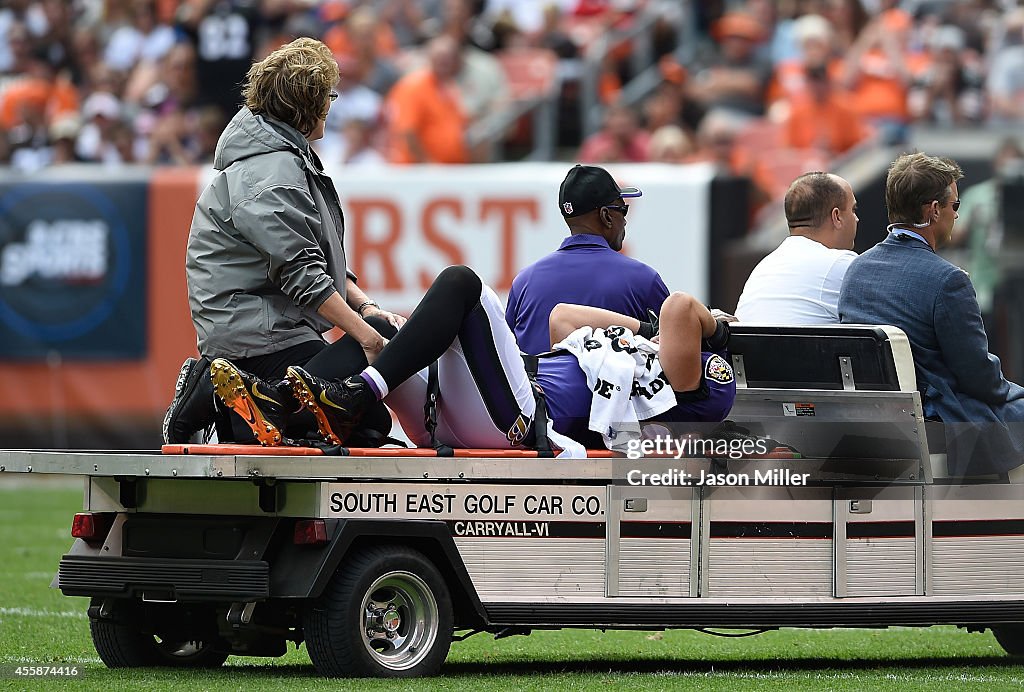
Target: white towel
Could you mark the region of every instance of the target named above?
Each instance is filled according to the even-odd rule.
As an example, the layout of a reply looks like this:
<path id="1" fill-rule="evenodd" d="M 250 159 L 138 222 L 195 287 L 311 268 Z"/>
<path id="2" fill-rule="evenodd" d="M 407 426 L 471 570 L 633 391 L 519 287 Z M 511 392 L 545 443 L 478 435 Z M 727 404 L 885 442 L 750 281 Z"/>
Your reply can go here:
<path id="1" fill-rule="evenodd" d="M 553 347 L 567 349 L 576 357 L 593 393 L 590 414 L 589 429 L 602 435 L 605 445 L 610 449 L 624 452 L 630 441 L 639 439 L 641 430 L 639 422 L 660 414 L 675 406 L 676 398 L 657 357 L 658 345 L 621 327 L 594 330 L 590 327 L 581 327 Z"/>
<path id="2" fill-rule="evenodd" d="M 549 419 L 547 427 L 547 433 L 549 441 L 555 446 L 560 447 L 562 451 L 557 456 L 557 458 L 570 459 L 583 458 L 587 458 L 586 448 L 576 441 L 555 431 L 553 424 Z"/>

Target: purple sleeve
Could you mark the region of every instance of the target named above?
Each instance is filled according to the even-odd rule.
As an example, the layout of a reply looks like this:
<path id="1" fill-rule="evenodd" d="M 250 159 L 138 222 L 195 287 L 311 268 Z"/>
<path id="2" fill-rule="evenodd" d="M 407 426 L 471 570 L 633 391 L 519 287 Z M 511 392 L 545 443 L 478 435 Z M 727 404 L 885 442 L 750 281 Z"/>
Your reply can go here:
<path id="1" fill-rule="evenodd" d="M 515 334 L 516 320 L 516 307 L 519 301 L 519 281 L 514 279 L 512 284 L 506 305 L 505 312 L 505 319 L 510 329 Z"/>
<path id="2" fill-rule="evenodd" d="M 659 311 L 663 303 L 670 293 L 660 274 L 655 272 L 653 278 L 648 297 L 648 303 L 655 312 Z"/>

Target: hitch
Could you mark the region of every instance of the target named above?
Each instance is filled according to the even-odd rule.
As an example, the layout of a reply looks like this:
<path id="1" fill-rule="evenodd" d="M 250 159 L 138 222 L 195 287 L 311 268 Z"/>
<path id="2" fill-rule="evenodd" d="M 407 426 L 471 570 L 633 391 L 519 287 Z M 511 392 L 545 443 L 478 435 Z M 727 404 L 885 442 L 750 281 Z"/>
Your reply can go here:
<path id="1" fill-rule="evenodd" d="M 527 636 L 532 634 L 532 629 L 524 627 L 510 626 L 502 629 L 495 633 L 494 639 L 497 640 L 513 636 Z"/>
<path id="2" fill-rule="evenodd" d="M 90 605 L 87 611 L 87 614 L 90 620 L 105 620 L 111 618 L 113 607 L 113 599 L 105 599 L 100 602 L 101 603 Z"/>
<path id="3" fill-rule="evenodd" d="M 237 602 L 231 605 L 226 616 L 226 620 L 231 626 L 236 628 L 251 621 L 253 611 L 257 602 L 249 602 L 245 603 Z"/>

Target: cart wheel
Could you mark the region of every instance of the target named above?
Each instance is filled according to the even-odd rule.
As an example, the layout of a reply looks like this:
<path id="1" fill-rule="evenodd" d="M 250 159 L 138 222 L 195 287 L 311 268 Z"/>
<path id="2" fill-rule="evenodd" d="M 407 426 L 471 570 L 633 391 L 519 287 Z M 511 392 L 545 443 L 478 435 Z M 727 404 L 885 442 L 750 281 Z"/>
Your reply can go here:
<path id="1" fill-rule="evenodd" d="M 993 627 L 993 632 L 997 641 L 1010 656 L 1019 657 L 1024 656 L 1024 625 L 1001 625 L 1003 626 Z"/>
<path id="2" fill-rule="evenodd" d="M 95 648 L 103 662 L 110 668 L 128 668 L 161 666 L 187 668 L 216 668 L 224 663 L 228 655 L 226 651 L 218 650 L 215 643 L 199 640 L 180 640 L 164 639 L 151 633 L 145 632 L 133 624 L 103 620 L 91 620 L 90 628 Z"/>
<path id="3" fill-rule="evenodd" d="M 311 660 L 319 673 L 331 677 L 414 677 L 436 674 L 450 649 L 453 626 L 452 604 L 447 586 L 433 563 L 419 552 L 401 546 L 383 546 L 360 551 L 347 558 L 321 597 L 306 610 L 303 621 L 306 641 Z"/>

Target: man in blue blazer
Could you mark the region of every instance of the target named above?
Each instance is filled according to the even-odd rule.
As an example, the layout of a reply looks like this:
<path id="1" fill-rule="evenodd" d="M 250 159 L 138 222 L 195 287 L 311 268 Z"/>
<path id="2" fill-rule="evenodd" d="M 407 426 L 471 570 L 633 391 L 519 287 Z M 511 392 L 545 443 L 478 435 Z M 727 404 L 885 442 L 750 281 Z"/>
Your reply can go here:
<path id="1" fill-rule="evenodd" d="M 890 224 L 888 238 L 853 260 L 844 278 L 838 306 L 841 323 L 894 325 L 906 332 L 912 348 L 925 417 L 945 422 L 949 471 L 954 475 L 1004 473 L 1024 462 L 1024 388 L 1004 378 L 998 358 L 988 352 L 988 342 L 976 296 L 967 273 L 935 254 L 935 249 L 949 242 L 959 206 L 957 182 L 964 174 L 953 160 L 918 153 L 901 155 L 891 166 L 886 180 L 886 202 Z"/>

